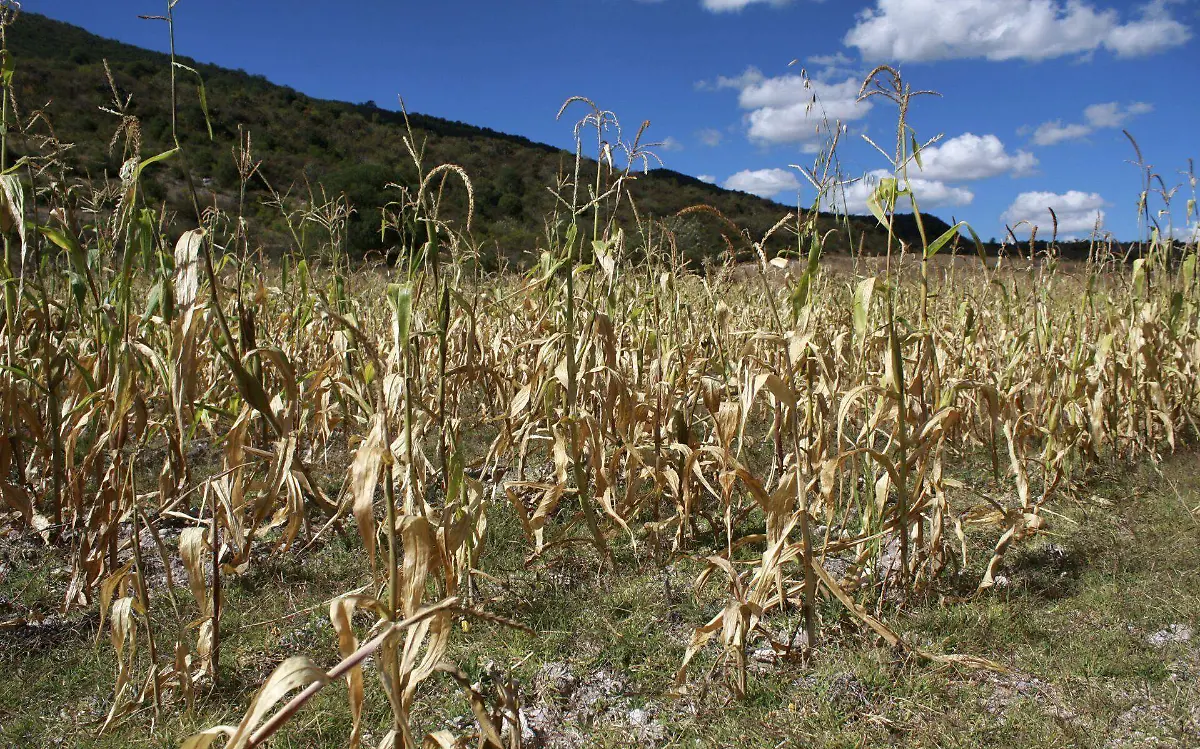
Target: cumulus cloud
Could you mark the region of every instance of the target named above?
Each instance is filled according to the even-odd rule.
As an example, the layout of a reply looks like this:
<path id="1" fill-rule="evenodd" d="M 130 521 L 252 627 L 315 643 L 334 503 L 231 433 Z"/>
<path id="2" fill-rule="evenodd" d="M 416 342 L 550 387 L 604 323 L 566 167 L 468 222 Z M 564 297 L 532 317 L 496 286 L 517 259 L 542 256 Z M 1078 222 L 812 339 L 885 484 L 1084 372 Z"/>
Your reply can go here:
<path id="1" fill-rule="evenodd" d="M 740 90 L 760 82 L 766 77 L 756 66 L 748 66 L 745 71 L 736 76 L 718 76 L 715 81 L 702 80 L 696 82 L 695 88 L 699 90 L 715 90 L 732 88 Z"/>
<path id="2" fill-rule="evenodd" d="M 1058 219 L 1058 231 L 1060 235 L 1076 233 L 1089 234 L 1097 224 L 1103 222 L 1105 201 L 1099 194 L 1072 190 L 1062 194 L 1035 191 L 1020 193 L 1001 217 L 1010 227 L 1020 222 L 1026 221 L 1039 227 L 1039 233 L 1047 235 L 1054 223 L 1049 211 L 1053 209 Z M 1031 229 L 1024 225 L 1017 233 L 1027 235 Z"/>
<path id="3" fill-rule="evenodd" d="M 815 78 L 822 81 L 830 81 L 851 76 L 862 79 L 861 71 L 853 58 L 840 51 L 829 55 L 817 55 L 806 58 L 808 68 Z"/>
<path id="4" fill-rule="evenodd" d="M 825 122 L 858 120 L 866 116 L 872 106 L 870 101 L 857 102 L 860 82 L 852 76 L 840 82 L 810 81 L 799 75 L 786 75 L 774 77 L 756 77 L 748 72 L 739 77 L 739 105 L 747 111 L 748 133 L 751 140 L 764 144 L 803 142 L 818 140 Z"/>
<path id="5" fill-rule="evenodd" d="M 1200 223 L 1194 223 L 1189 226 L 1176 226 L 1172 228 L 1171 235 L 1175 240 L 1186 243 L 1200 244 Z"/>
<path id="6" fill-rule="evenodd" d="M 1009 153 L 1000 139 L 994 134 L 979 136 L 969 132 L 922 149 L 920 176 L 924 179 L 946 181 L 966 181 L 984 179 L 1002 175 L 1023 176 L 1030 174 L 1039 161 L 1031 153 L 1024 151 Z"/>
<path id="7" fill-rule="evenodd" d="M 847 74 L 840 80 L 830 79 L 830 72 L 846 73 L 835 66 L 849 60 L 844 54 L 811 58 L 824 66 L 814 80 L 795 73 L 768 78 L 756 67 L 751 66 L 737 76 L 720 76 L 715 81 L 699 80 L 695 85 L 698 90 L 735 89 L 739 91 L 739 105 L 748 112 L 746 119 L 750 139 L 761 144 L 794 143 L 813 143 L 821 138 L 825 123 L 846 122 L 863 118 L 873 108 L 870 101 L 857 101 L 861 80 L 857 74 Z"/>
<path id="8" fill-rule="evenodd" d="M 716 176 L 706 174 L 702 174 L 697 177 L 698 180 L 710 184 L 716 184 L 717 180 Z"/>
<path id="9" fill-rule="evenodd" d="M 1190 28 L 1173 17 L 1167 5 L 1175 0 L 1154 0 L 1139 7 L 1136 17 L 1125 18 L 1115 9 L 1098 7 L 1087 0 L 954 0 L 876 0 L 875 5 L 859 14 L 856 25 L 845 36 L 844 43 L 860 50 L 864 58 L 915 62 L 967 58 L 1042 60 L 1066 55 L 1090 53 L 1102 47 L 1121 57 L 1143 56 L 1181 45 L 1193 36 Z"/>
<path id="10" fill-rule="evenodd" d="M 1130 118 L 1153 111 L 1153 105 L 1145 102 L 1134 102 L 1124 106 L 1118 101 L 1089 105 L 1084 111 L 1084 122 L 1063 124 L 1062 120 L 1056 120 L 1043 123 L 1036 128 L 1033 135 L 1033 141 L 1036 145 L 1047 146 L 1071 140 L 1081 139 L 1100 129 L 1122 127 Z"/>
<path id="11" fill-rule="evenodd" d="M 974 193 L 968 188 L 948 185 L 943 181 L 910 176 L 910 186 L 922 211 L 937 207 L 968 205 L 974 201 Z M 890 171 L 879 169 L 868 173 L 861 179 L 838 189 L 833 197 L 832 203 L 839 211 L 852 214 L 864 214 L 868 212 L 867 200 L 874 193 L 880 179 L 893 176 Z M 900 212 L 911 212 L 911 205 L 906 197 L 897 201 L 896 210 Z"/>
<path id="12" fill-rule="evenodd" d="M 976 196 L 969 188 L 949 183 L 979 180 L 1005 175 L 1020 176 L 1029 174 L 1038 163 L 1033 155 L 1024 151 L 1009 152 L 997 136 L 991 134 L 980 136 L 969 132 L 922 150 L 922 168 L 918 169 L 914 162 L 909 169 L 909 183 L 922 210 L 948 206 L 970 205 Z M 855 214 L 867 212 L 867 200 L 873 193 L 880 179 L 892 176 L 889 171 L 880 169 L 870 172 L 862 179 L 844 187 L 833 203 L 838 209 Z M 898 200 L 897 211 L 911 210 L 909 201 Z"/>
<path id="13" fill-rule="evenodd" d="M 1131 117 L 1152 112 L 1154 106 L 1146 102 L 1135 102 L 1123 108 L 1119 102 L 1107 102 L 1086 107 L 1084 112 L 1087 123 L 1096 128 L 1119 128 Z"/>
<path id="14" fill-rule="evenodd" d="M 1056 120 L 1043 123 L 1034 131 L 1033 141 L 1036 145 L 1047 146 L 1070 140 L 1075 140 L 1085 137 L 1093 132 L 1092 128 L 1083 124 L 1063 124 L 1061 120 Z"/>
<path id="15" fill-rule="evenodd" d="M 824 67 L 844 67 L 854 62 L 853 58 L 840 51 L 830 55 L 816 55 L 805 58 L 808 63 Z"/>
<path id="16" fill-rule="evenodd" d="M 1138 20 L 1114 27 L 1103 44 L 1121 57 L 1143 56 L 1186 43 L 1192 36 L 1191 29 L 1173 18 L 1167 8 L 1167 4 L 1177 0 L 1156 0 L 1141 7 L 1141 16 Z"/>
<path id="17" fill-rule="evenodd" d="M 800 187 L 800 182 L 793 171 L 776 168 L 740 171 L 730 176 L 723 185 L 726 189 L 742 191 L 766 198 L 772 197 L 784 192 L 795 193 Z"/>
<path id="18" fill-rule="evenodd" d="M 704 128 L 697 132 L 697 137 L 704 146 L 714 147 L 719 146 L 723 139 L 723 132 L 714 128 Z"/>

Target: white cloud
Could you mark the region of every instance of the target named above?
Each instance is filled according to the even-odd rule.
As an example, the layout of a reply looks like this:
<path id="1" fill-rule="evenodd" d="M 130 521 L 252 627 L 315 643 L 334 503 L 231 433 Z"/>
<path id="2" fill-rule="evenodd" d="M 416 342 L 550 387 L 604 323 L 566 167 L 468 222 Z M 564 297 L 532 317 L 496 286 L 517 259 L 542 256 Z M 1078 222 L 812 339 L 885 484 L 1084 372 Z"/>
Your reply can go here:
<path id="1" fill-rule="evenodd" d="M 668 136 L 659 143 L 657 145 L 657 149 L 664 151 L 680 151 L 684 149 L 684 145 L 678 140 L 672 136 Z"/>
<path id="2" fill-rule="evenodd" d="M 857 102 L 860 85 L 859 77 L 852 75 L 839 82 L 824 79 L 810 80 L 801 75 L 787 75 L 768 77 L 752 65 L 738 76 L 720 76 L 714 82 L 700 81 L 695 85 L 698 90 L 733 89 L 739 90 L 739 105 L 750 112 L 746 116 L 750 140 L 765 144 L 818 141 L 826 122 L 857 120 L 865 116 L 873 107 L 870 101 Z M 827 58 L 833 62 L 843 58 L 835 56 Z"/>
<path id="3" fill-rule="evenodd" d="M 1194 223 L 1189 226 L 1178 226 L 1172 228 L 1171 235 L 1175 240 L 1186 243 L 1200 244 L 1200 223 Z"/>
<path id="4" fill-rule="evenodd" d="M 720 76 L 714 81 L 701 80 L 694 85 L 697 90 L 708 90 L 732 88 L 740 90 L 760 82 L 766 77 L 756 66 L 748 66 L 745 71 L 736 76 Z"/>
<path id="5" fill-rule="evenodd" d="M 1099 129 L 1122 127 L 1130 118 L 1153 111 L 1153 105 L 1146 102 L 1134 102 L 1125 106 L 1118 102 L 1109 102 L 1089 105 L 1084 111 L 1084 123 L 1063 124 L 1061 120 L 1046 122 L 1038 126 L 1034 132 L 1033 141 L 1036 145 L 1047 146 L 1070 140 L 1082 139 Z"/>
<path id="6" fill-rule="evenodd" d="M 1153 111 L 1153 105 L 1145 102 L 1135 102 L 1124 108 L 1117 102 L 1109 102 L 1089 106 L 1083 111 L 1088 124 L 1095 128 L 1117 128 L 1122 126 L 1130 117 L 1148 113 Z"/>
<path id="7" fill-rule="evenodd" d="M 871 101 L 857 101 L 860 83 L 854 76 L 839 82 L 810 81 L 798 75 L 784 75 L 778 77 L 766 78 L 742 87 L 738 102 L 743 109 L 751 110 L 747 118 L 749 125 L 748 132 L 750 139 L 762 143 L 810 142 L 818 139 L 826 123 L 854 121 L 865 117 L 872 107 Z"/>
<path id="8" fill-rule="evenodd" d="M 785 191 L 795 193 L 800 187 L 800 182 L 793 171 L 776 168 L 755 170 L 743 170 L 732 175 L 723 183 L 726 189 L 742 191 L 763 197 L 769 198 Z"/>
<path id="9" fill-rule="evenodd" d="M 1035 191 L 1020 193 L 1000 218 L 1011 227 L 1024 220 L 1039 227 L 1039 232 L 1048 238 L 1053 222 L 1049 209 L 1057 214 L 1059 235 L 1077 232 L 1088 235 L 1099 222 L 1103 222 L 1105 201 L 1099 194 L 1072 190 L 1062 194 Z M 1016 232 L 1027 235 L 1030 230 L 1025 226 Z"/>
<path id="10" fill-rule="evenodd" d="M 701 4 L 706 9 L 713 12 L 721 12 L 740 11 L 749 5 L 759 3 L 768 2 L 773 5 L 777 6 L 786 4 L 790 0 L 702 0 Z"/>
<path id="11" fill-rule="evenodd" d="M 705 174 L 697 175 L 697 179 L 703 182 L 711 184 L 716 184 L 717 180 L 716 176 Z"/>
<path id="12" fill-rule="evenodd" d="M 926 61 L 967 58 L 1042 60 L 1066 55 L 1087 53 L 1103 47 L 1122 57 L 1147 55 L 1184 44 L 1193 36 L 1190 28 L 1172 17 L 1167 5 L 1175 0 L 1154 0 L 1140 7 L 1138 17 L 1123 21 L 1117 10 L 1099 8 L 1086 0 L 954 0 L 876 0 L 875 6 L 860 13 L 856 24 L 844 37 L 845 44 L 858 48 L 865 58 L 904 61 Z"/>
<path id="13" fill-rule="evenodd" d="M 697 136 L 701 143 L 706 146 L 713 147 L 719 146 L 723 139 L 723 132 L 714 128 L 704 128 L 697 132 Z"/>
<path id="14" fill-rule="evenodd" d="M 836 84 L 824 84 L 806 80 L 798 75 L 785 75 L 771 78 L 764 78 L 742 88 L 739 97 L 739 103 L 743 108 L 750 109 L 765 107 L 781 107 L 799 103 L 808 103 L 815 96 L 819 96 L 826 108 L 837 107 L 847 110 L 855 108 L 860 86 L 859 82 L 850 79 Z"/>
<path id="15" fill-rule="evenodd" d="M 816 55 L 806 58 L 806 61 L 811 64 L 826 67 L 843 67 L 853 63 L 854 59 L 842 52 L 838 51 L 830 55 Z"/>
<path id="16" fill-rule="evenodd" d="M 949 185 L 939 180 L 914 177 L 910 176 L 909 183 L 919 206 L 923 212 L 935 207 L 967 205 L 973 202 L 974 194 L 969 188 Z M 831 202 L 841 211 L 853 214 L 864 214 L 868 212 L 867 200 L 875 191 L 880 179 L 893 176 L 890 171 L 879 169 L 868 173 L 864 178 L 838 189 Z M 911 204 L 907 198 L 902 198 L 897 201 L 896 212 L 911 212 Z"/>
<path id="17" fill-rule="evenodd" d="M 961 135 L 926 148 L 921 151 L 922 167 L 919 171 L 919 176 L 927 180 L 960 181 L 979 180 L 1006 174 L 1021 176 L 1028 175 L 1039 162 L 1030 152 L 1020 151 L 1010 154 L 997 136 L 992 134 L 980 136 L 969 133 Z M 910 167 L 910 175 L 918 172 Z"/>
<path id="18" fill-rule="evenodd" d="M 1152 54 L 1166 48 L 1184 44 L 1191 38 L 1192 33 L 1189 27 L 1175 20 L 1167 10 L 1167 4 L 1176 0 L 1155 0 L 1142 7 L 1142 14 L 1139 20 L 1113 28 L 1104 45 L 1120 56 L 1131 57 Z"/>
<path id="19" fill-rule="evenodd" d="M 806 58 L 806 63 L 812 67 L 810 71 L 815 79 L 822 81 L 833 81 L 840 78 L 853 77 L 861 79 L 862 73 L 853 58 L 840 51 L 830 55 L 817 55 Z"/>
<path id="20" fill-rule="evenodd" d="M 1050 122 L 1042 123 L 1034 132 L 1033 141 L 1036 145 L 1047 146 L 1070 140 L 1080 139 L 1089 135 L 1092 131 L 1091 127 L 1081 124 L 1063 124 L 1061 120 L 1055 120 Z"/>

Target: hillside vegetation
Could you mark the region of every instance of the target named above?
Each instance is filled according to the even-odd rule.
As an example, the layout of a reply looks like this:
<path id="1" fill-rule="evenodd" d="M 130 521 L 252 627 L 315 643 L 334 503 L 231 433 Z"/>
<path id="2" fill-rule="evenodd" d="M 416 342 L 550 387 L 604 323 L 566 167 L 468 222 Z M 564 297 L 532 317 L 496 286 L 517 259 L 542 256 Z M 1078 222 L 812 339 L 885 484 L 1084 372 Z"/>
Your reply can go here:
<path id="1" fill-rule="evenodd" d="M 406 132 L 403 114 L 376 106 L 315 99 L 259 76 L 178 58 L 194 72 L 178 67 L 178 126 L 193 176 L 200 182 L 203 203 L 214 201 L 226 210 L 236 203 L 240 179 L 231 153 L 241 132 L 250 133 L 254 159 L 262 161 L 261 175 L 282 193 L 292 186 L 307 198 L 307 186 L 323 185 L 331 195 L 345 192 L 357 212 L 349 228 L 349 247 L 359 253 L 380 247 L 380 207 L 397 197 L 388 182 L 413 186 L 416 176 L 403 143 Z M 25 110 L 49 102 L 44 112 L 58 140 L 72 145 L 64 160 L 75 173 L 116 176 L 126 156 L 108 146 L 122 119 L 104 110 L 113 108 L 113 95 L 104 66 L 105 60 L 121 97 L 129 97 L 128 113 L 138 118 L 143 156 L 164 152 L 171 146 L 169 56 L 101 38 L 77 27 L 29 13 L 10 32 L 9 43 L 21 71 L 14 90 Z M 409 121 L 429 163 L 452 163 L 463 167 L 473 180 L 477 213 L 471 234 L 489 260 L 498 252 L 510 263 L 526 263 L 537 255 L 521 255 L 547 245 L 543 220 L 556 206 L 551 190 L 574 166 L 574 153 L 505 133 L 410 112 Z M 794 209 L 748 194 L 723 189 L 669 169 L 651 168 L 648 174 L 638 174 L 630 189 L 638 210 L 646 217 L 669 217 L 689 206 L 707 203 L 756 238 Z M 729 247 L 722 235 L 728 236 L 737 252 L 749 249 L 734 230 L 708 214 L 698 213 L 671 222 L 692 260 L 716 259 Z M 822 217 L 830 252 L 881 248 L 887 237 L 873 219 L 854 218 L 843 221 Z M 249 209 L 267 234 L 259 240 L 281 248 L 288 240 L 261 178 L 249 182 Z M 146 190 L 182 214 L 192 213 L 176 168 L 148 180 Z M 466 194 L 457 186 L 447 192 L 446 213 L 464 227 Z M 913 221 L 900 217 L 897 234 L 914 245 L 919 242 Z M 926 230 L 936 236 L 948 225 L 929 215 Z M 789 243 L 782 233 L 771 246 L 779 250 Z M 588 158 L 583 171 L 593 174 L 597 164 Z M 10 146 L 16 156 L 24 151 L 19 140 Z M 207 116 L 198 89 L 202 79 Z M 623 215 L 623 224 L 634 226 L 633 216 Z M 34 129 L 48 135 L 49 126 Z"/>

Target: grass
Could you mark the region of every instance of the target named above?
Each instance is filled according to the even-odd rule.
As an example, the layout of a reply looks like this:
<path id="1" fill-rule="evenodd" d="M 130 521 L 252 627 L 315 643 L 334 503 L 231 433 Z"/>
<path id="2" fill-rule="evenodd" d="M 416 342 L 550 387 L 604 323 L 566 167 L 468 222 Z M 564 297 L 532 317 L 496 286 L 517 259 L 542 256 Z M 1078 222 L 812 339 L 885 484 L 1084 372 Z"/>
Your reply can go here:
<path id="1" fill-rule="evenodd" d="M 485 570 L 504 585 L 483 584 L 485 594 L 497 596 L 491 610 L 525 623 L 533 634 L 482 621 L 471 622 L 471 635 L 446 653 L 473 678 L 487 680 L 492 670 L 517 678 L 527 715 L 545 731 L 546 745 L 628 746 L 641 709 L 650 728 L 636 743 L 662 747 L 895 746 L 927 747 L 1190 746 L 1200 738 L 1200 639 L 1151 645 L 1153 637 L 1176 626 L 1200 630 L 1200 522 L 1188 508 L 1200 502 L 1195 452 L 1166 457 L 1160 471 L 1147 463 L 1130 470 L 1112 466 L 1089 487 L 1095 495 L 1069 506 L 1045 537 L 1010 554 L 1004 565 L 1005 584 L 977 597 L 925 600 L 911 606 L 896 625 L 906 636 L 934 650 L 985 656 L 1013 669 L 1007 676 L 927 664 L 896 654 L 830 607 L 823 610 L 828 641 L 808 662 L 756 662 L 746 699 L 734 709 L 720 678 L 701 696 L 667 697 L 693 622 L 705 619 L 723 604 L 723 596 L 693 599 L 686 589 L 697 563 L 681 558 L 663 571 L 632 558 L 621 562 L 642 571 L 615 579 L 597 577 L 590 554 L 550 570 L 524 569 L 519 527 L 511 516 L 493 514 L 498 549 Z M 104 736 L 94 734 L 107 709 L 102 695 L 114 668 L 112 648 L 95 645 L 96 617 L 88 614 L 43 629 L 0 632 L 0 668 L 14 677 L 0 681 L 0 743 L 16 746 L 173 746 L 199 727 L 237 720 L 261 680 L 284 658 L 302 650 L 327 665 L 337 658 L 325 601 L 370 580 L 358 543 L 335 536 L 308 555 L 285 555 L 230 581 L 220 685 L 203 693 L 191 718 L 140 710 Z M 279 747 L 342 747 L 351 728 L 343 688 L 329 688 L 274 740 Z M 461 695 L 442 686 L 425 687 L 414 721 L 432 728 L 461 722 L 470 711 Z M 9 589 L 24 589 L 29 604 L 51 593 L 24 581 L 52 579 L 49 556 L 9 577 Z M 389 724 L 386 704 L 369 699 L 364 723 L 377 739 Z M 768 620 L 769 629 L 787 629 L 786 615 Z M 7 547 L 5 563 L 13 569 L 17 551 Z M 554 688 L 565 673 L 575 687 Z"/>
<path id="2" fill-rule="evenodd" d="M 624 140 L 614 114 L 579 96 L 563 105 L 577 120 L 575 164 L 557 177 L 537 266 L 525 275 L 484 273 L 470 228 L 476 189 L 462 166 L 435 162 L 411 126 L 401 139 L 417 181 L 389 192 L 380 237 L 399 236 L 393 268 L 361 269 L 347 252 L 351 207 L 345 194 L 277 192 L 264 180 L 247 134 L 235 151 L 240 188 L 236 207 L 201 209 L 191 145 L 177 130 L 177 87 L 170 85 L 171 150 L 147 154 L 128 100 L 111 84 L 125 182 L 117 192 L 72 175 L 61 144 L 6 116 L 18 88 L 0 75 L 0 139 L 42 144 L 8 169 L 0 141 L 0 213 L 5 220 L 0 362 L 0 498 L 4 503 L 4 659 L 17 678 L 3 685 L 3 729 L 18 743 L 225 745 L 424 747 L 574 745 L 1038 745 L 1133 739 L 1148 732 L 1190 741 L 1195 619 L 1196 479 L 1173 457 L 1162 474 L 1134 469 L 1195 440 L 1200 413 L 1198 248 L 1154 235 L 1131 261 L 1099 237 L 1082 266 L 1064 270 L 1053 241 L 1028 263 L 938 263 L 965 241 L 962 225 L 906 243 L 896 232 L 897 204 L 918 205 L 908 174 L 918 146 L 906 119 L 916 92 L 885 65 L 865 80 L 859 97 L 881 96 L 896 105 L 896 150 L 868 205 L 887 237 L 883 260 L 839 272 L 820 261 L 832 245 L 816 200 L 754 239 L 709 205 L 684 209 L 722 222 L 756 260 L 693 272 L 671 223 L 637 211 L 629 190 L 636 165 L 656 160 L 642 136 Z M 178 237 L 143 182 L 170 169 L 189 185 L 192 229 Z M 273 206 L 292 243 L 271 272 L 254 238 L 255 212 Z M 805 175 L 824 194 L 837 188 L 839 128 L 828 122 L 828 142 Z M 629 166 L 592 173 L 585 152 L 614 140 Z M 464 226 L 442 196 L 462 189 L 468 201 Z M 0 0 L 0 49 L 17 7 Z M 1174 192 L 1141 201 L 1146 221 Z M 173 0 L 161 19 L 174 39 Z"/>

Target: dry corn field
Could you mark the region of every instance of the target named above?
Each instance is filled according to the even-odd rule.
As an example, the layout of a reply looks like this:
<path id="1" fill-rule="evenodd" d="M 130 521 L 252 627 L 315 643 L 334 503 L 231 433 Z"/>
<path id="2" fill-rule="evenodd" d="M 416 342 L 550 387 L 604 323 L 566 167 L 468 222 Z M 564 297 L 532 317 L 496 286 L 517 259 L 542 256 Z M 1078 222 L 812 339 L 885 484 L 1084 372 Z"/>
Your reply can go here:
<path id="1" fill-rule="evenodd" d="M 781 220 L 772 233 L 794 246 L 789 256 L 768 254 L 766 238 L 728 232 L 756 261 L 688 268 L 667 225 L 637 213 L 624 188 L 639 173 L 578 159 L 555 186 L 560 211 L 546 218 L 546 242 L 526 272 L 482 273 L 466 215 L 444 215 L 441 195 L 471 190 L 470 176 L 453 165 L 426 164 L 416 137 L 405 155 L 424 176 L 419 191 L 398 190 L 383 215 L 407 241 L 394 264 L 368 267 L 339 252 L 350 207 L 339 196 L 275 194 L 274 205 L 296 241 L 282 256 L 266 257 L 246 212 L 195 203 L 194 215 L 172 215 L 141 189 L 158 171 L 187 168 L 187 149 L 142 154 L 138 121 L 115 96 L 120 178 L 100 182 L 65 170 L 62 143 L 11 99 L 12 65 L 5 63 L 5 136 L 36 144 L 36 154 L 2 166 L 0 201 L 5 253 L 0 339 L 0 525 L 60 559 L 65 586 L 53 612 L 9 609 L 0 634 L 15 638 L 48 616 L 98 615 L 94 641 L 113 669 L 91 689 L 105 709 L 77 735 L 103 736 L 132 723 L 143 736 L 215 699 L 233 700 L 230 725 L 195 725 L 184 747 L 258 747 L 303 718 L 311 700 L 333 694 L 349 726 L 333 745 L 392 747 L 533 747 L 522 710 L 531 690 L 501 667 L 464 669 L 450 659 L 482 632 L 531 629 L 511 605 L 514 589 L 487 561 L 505 553 L 536 589 L 582 570 L 602 587 L 647 570 L 688 567 L 698 605 L 663 701 L 739 700 L 754 690 L 756 656 L 807 665 L 848 628 L 917 667 L 1002 679 L 1009 667 L 974 650 L 904 636 L 905 613 L 921 601 L 992 597 L 1009 555 L 1057 530 L 1098 473 L 1117 463 L 1154 465 L 1195 441 L 1200 410 L 1200 301 L 1195 247 L 1150 234 L 1138 257 L 1115 256 L 1101 239 L 1086 262 L 1009 244 L 1009 258 L 979 257 L 963 225 L 914 247 L 895 240 L 861 258 L 823 258 L 816 204 Z M 219 697 L 232 620 L 255 619 L 253 597 L 229 601 L 224 591 L 271 565 L 291 565 L 331 543 L 349 544 L 361 581 L 314 608 L 336 648 L 310 646 L 303 636 L 253 691 Z M 861 92 L 900 105 L 893 180 L 880 183 L 871 206 L 884 227 L 916 201 L 905 187 L 914 155 L 904 120 L 912 93 L 892 69 L 875 70 Z M 615 117 L 582 99 L 567 102 L 582 155 L 610 134 Z M 469 705 L 469 720 L 435 725 L 420 704 L 436 681 Z M 836 188 L 836 141 L 807 175 L 823 194 Z M 234 155 L 244 186 L 257 180 L 251 133 Z M 636 139 L 622 145 L 633 164 L 654 158 Z M 498 545 L 500 517 L 520 527 Z M 1147 220 L 1156 196 L 1148 186 L 1141 199 Z"/>

